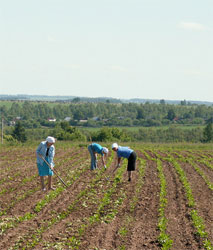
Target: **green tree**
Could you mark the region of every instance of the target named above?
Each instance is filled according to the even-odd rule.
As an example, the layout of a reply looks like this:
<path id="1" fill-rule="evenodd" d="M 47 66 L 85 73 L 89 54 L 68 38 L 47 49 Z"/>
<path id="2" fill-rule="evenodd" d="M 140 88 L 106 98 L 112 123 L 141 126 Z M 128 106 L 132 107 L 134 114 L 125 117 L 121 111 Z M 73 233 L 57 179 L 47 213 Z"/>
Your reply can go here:
<path id="1" fill-rule="evenodd" d="M 21 108 L 19 104 L 17 102 L 13 102 L 9 111 L 10 112 L 10 116 L 11 115 L 14 117 L 20 116 L 21 112 Z"/>
<path id="2" fill-rule="evenodd" d="M 137 115 L 136 119 L 144 119 L 145 117 L 144 111 L 141 107 L 137 109 Z"/>
<path id="3" fill-rule="evenodd" d="M 26 142 L 27 138 L 25 131 L 25 129 L 19 120 L 16 124 L 13 132 L 12 135 L 15 139 L 21 142 Z"/>
<path id="4" fill-rule="evenodd" d="M 95 135 L 92 135 L 92 140 L 95 141 L 112 141 L 112 137 L 113 138 L 111 129 L 107 127 L 105 127 L 101 128 Z"/>
<path id="5" fill-rule="evenodd" d="M 187 104 L 187 103 L 185 99 L 179 103 L 181 104 L 179 105 L 186 106 Z"/>
<path id="6" fill-rule="evenodd" d="M 167 118 L 171 121 L 176 117 L 175 113 L 173 109 L 169 109 L 168 111 Z"/>
<path id="7" fill-rule="evenodd" d="M 78 103 L 82 100 L 78 97 L 77 97 L 73 99 L 72 102 L 73 103 Z"/>
<path id="8" fill-rule="evenodd" d="M 78 128 L 70 126 L 68 122 L 64 121 L 66 122 L 62 122 L 54 128 L 53 133 L 53 134 L 58 140 L 62 140 L 79 141 L 86 141 L 86 136 L 82 134 L 80 130 Z"/>
<path id="9" fill-rule="evenodd" d="M 208 122 L 208 123 L 204 129 L 203 134 L 203 141 L 205 142 L 209 142 L 213 141 L 213 124 L 212 122 Z"/>
<path id="10" fill-rule="evenodd" d="M 165 105 L 166 103 L 164 99 L 161 99 L 160 102 L 161 105 Z"/>
<path id="11" fill-rule="evenodd" d="M 70 126 L 68 122 L 66 121 L 64 121 L 60 123 L 61 128 L 66 131 L 68 130 Z"/>

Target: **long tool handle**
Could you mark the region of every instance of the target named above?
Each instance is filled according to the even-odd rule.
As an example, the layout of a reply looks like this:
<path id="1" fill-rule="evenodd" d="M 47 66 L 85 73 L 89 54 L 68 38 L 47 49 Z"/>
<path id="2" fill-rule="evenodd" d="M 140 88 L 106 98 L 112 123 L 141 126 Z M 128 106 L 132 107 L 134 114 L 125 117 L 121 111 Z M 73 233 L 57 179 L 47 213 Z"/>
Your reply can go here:
<path id="1" fill-rule="evenodd" d="M 53 172 L 65 186 L 68 187 L 62 179 L 57 173 L 56 171 L 52 169 L 50 165 L 46 160 L 40 153 L 39 156 L 39 157 L 43 159 L 43 160 Z"/>

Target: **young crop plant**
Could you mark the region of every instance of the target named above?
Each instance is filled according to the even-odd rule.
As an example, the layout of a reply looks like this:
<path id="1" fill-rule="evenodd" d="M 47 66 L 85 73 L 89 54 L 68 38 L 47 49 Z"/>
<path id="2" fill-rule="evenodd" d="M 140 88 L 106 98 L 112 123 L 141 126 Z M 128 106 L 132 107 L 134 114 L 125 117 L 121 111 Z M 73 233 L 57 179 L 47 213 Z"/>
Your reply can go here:
<path id="1" fill-rule="evenodd" d="M 138 166 L 139 172 L 138 181 L 136 186 L 134 195 L 133 195 L 131 200 L 129 202 L 130 210 L 129 208 L 130 212 L 131 213 L 125 214 L 122 225 L 121 226 L 118 231 L 119 236 L 125 241 L 125 239 L 127 235 L 129 232 L 129 228 L 132 223 L 134 220 L 134 212 L 137 205 L 138 199 L 140 197 L 138 197 L 140 193 L 144 182 L 143 177 L 144 177 L 147 163 L 147 160 L 141 159 L 143 158 L 138 158 L 139 163 Z M 121 245 L 123 246 L 119 246 L 118 249 L 126 249 L 125 245 Z"/>
<path id="2" fill-rule="evenodd" d="M 112 195 L 115 193 L 117 185 L 121 182 L 121 178 L 124 172 L 125 166 L 125 164 L 123 164 L 123 166 L 117 170 L 117 171 L 112 184 L 111 185 L 111 186 L 104 195 L 98 208 L 96 214 L 89 219 L 92 223 L 94 219 L 96 221 L 98 217 L 98 222 L 102 217 L 102 221 L 106 223 L 108 223 L 114 218 L 117 213 L 117 206 L 119 206 L 122 202 L 125 197 L 125 193 L 123 189 L 120 189 L 119 191 L 120 195 L 118 195 L 118 199 L 114 201 L 114 205 L 112 210 L 108 213 L 106 215 L 105 211 L 106 213 L 105 207 L 111 203 L 112 202 L 111 199 Z"/>
<path id="3" fill-rule="evenodd" d="M 199 216 L 197 210 L 196 211 L 196 206 L 190 185 L 187 179 L 183 169 L 181 167 L 175 160 L 173 157 L 170 157 L 170 161 L 173 165 L 176 170 L 183 185 L 185 190 L 186 195 L 188 202 L 189 207 L 192 209 L 190 214 L 192 219 L 192 222 L 197 231 L 197 233 L 201 238 L 205 249 L 212 250 L 213 248 L 210 241 L 208 239 L 208 235 L 205 231 L 205 227 L 203 223 L 203 219 Z"/>
<path id="4" fill-rule="evenodd" d="M 160 244 L 164 250 L 170 249 L 172 246 L 173 241 L 171 240 L 169 235 L 166 232 L 167 224 L 167 220 L 165 214 L 165 209 L 167 204 L 167 200 L 166 198 L 167 192 L 166 188 L 167 188 L 165 176 L 164 176 L 162 163 L 158 158 L 157 161 L 157 165 L 158 175 L 160 179 L 160 202 L 158 212 L 159 210 L 159 218 L 158 227 L 160 231 L 160 236 L 159 234 L 158 240 Z"/>
<path id="5" fill-rule="evenodd" d="M 202 170 L 198 167 L 193 158 L 193 157 L 188 158 L 184 158 L 182 155 L 178 155 L 179 159 L 181 162 L 185 162 L 191 165 L 195 170 L 203 179 L 208 186 L 210 190 L 213 190 L 213 183 L 209 181 L 208 177 L 206 176 Z"/>
<path id="6" fill-rule="evenodd" d="M 197 232 L 197 233 L 201 238 L 203 242 L 204 246 L 204 248 L 208 250 L 212 250 L 213 249 L 213 245 L 211 243 L 209 239 L 208 241 L 208 235 L 206 231 L 205 233 L 205 227 L 203 223 L 203 219 L 200 217 L 195 209 L 193 209 L 190 214 L 195 228 L 196 228 Z"/>
<path id="7" fill-rule="evenodd" d="M 57 197 L 65 190 L 67 189 L 62 186 L 59 186 L 55 189 L 57 190 L 52 191 L 45 196 L 44 199 L 43 199 L 37 203 L 34 209 L 34 210 L 36 213 L 40 212 L 43 208 L 44 207 L 53 200 Z M 72 176 L 71 177 L 68 173 L 67 178 L 71 181 L 67 181 L 67 185 L 70 186 L 75 180 L 81 176 L 81 174 L 87 170 L 86 168 L 79 168 L 74 172 Z M 80 159 L 79 162 L 80 164 Z M 82 162 L 82 159 L 81 160 Z"/>
<path id="8" fill-rule="evenodd" d="M 87 229 L 95 223 L 102 222 L 109 223 L 116 215 L 118 211 L 118 207 L 122 204 L 123 200 L 125 197 L 125 193 L 123 189 L 120 189 L 118 195 L 117 193 L 118 198 L 116 200 L 112 201 L 111 198 L 112 195 L 116 194 L 116 188 L 118 184 L 119 184 L 121 180 L 121 176 L 122 176 L 125 169 L 125 166 L 121 167 L 123 168 L 118 169 L 113 181 L 113 183 L 107 183 L 108 186 L 110 186 L 104 194 L 103 198 L 101 200 L 99 199 L 96 200 L 96 204 L 98 202 L 100 203 L 93 215 L 88 218 L 89 217 L 82 218 L 81 220 L 83 223 L 79 225 L 78 224 L 78 228 L 77 233 L 75 230 L 75 236 L 73 236 L 63 243 L 65 249 L 67 246 L 72 249 L 78 249 L 78 246 L 79 248 L 81 242 L 79 240 L 84 234 Z M 98 175 L 92 182 L 90 186 L 87 190 L 83 190 L 78 196 L 76 199 L 77 203 L 73 204 L 74 206 L 71 208 L 74 209 L 75 205 L 80 202 L 81 199 L 82 203 L 82 207 L 86 198 L 87 200 L 87 197 L 90 201 L 92 199 L 88 197 L 95 195 L 94 194 L 98 195 L 97 190 L 92 188 L 93 185 L 97 185 L 97 180 L 101 180 L 103 173 L 106 170 L 101 170 Z M 109 206 L 112 203 L 112 207 L 110 209 Z M 51 243 L 47 243 L 45 244 L 49 244 Z"/>
<path id="9" fill-rule="evenodd" d="M 204 173 L 198 166 L 193 163 L 195 162 L 190 161 L 190 163 L 196 171 L 203 179 L 207 185 L 208 185 L 209 189 L 213 191 L 213 183 L 209 181 L 208 177 L 204 174 Z"/>
<path id="10" fill-rule="evenodd" d="M 208 161 L 209 160 L 203 159 L 204 160 L 199 160 L 197 161 L 203 164 L 209 168 L 209 169 L 213 170 L 213 164 Z"/>
<path id="11" fill-rule="evenodd" d="M 139 180 L 136 186 L 135 193 L 135 195 L 133 197 L 131 202 L 130 203 L 130 210 L 132 213 L 135 209 L 135 205 L 136 206 L 138 200 L 138 196 L 140 192 L 144 181 L 143 182 L 143 178 L 145 174 L 146 167 L 147 161 L 141 158 L 139 158 L 139 167 L 138 165 L 139 173 Z"/>
<path id="12" fill-rule="evenodd" d="M 122 245 L 123 246 L 119 246 L 118 249 L 119 250 L 126 250 L 126 247 Z"/>
<path id="13" fill-rule="evenodd" d="M 49 229 L 54 225 L 58 223 L 66 218 L 76 209 L 77 209 L 77 205 L 83 204 L 84 200 L 91 195 L 93 197 L 94 193 L 98 192 L 98 189 L 93 188 L 93 186 L 96 186 L 99 181 L 102 177 L 105 170 L 103 168 L 95 177 L 89 185 L 88 183 L 88 187 L 81 191 L 76 198 L 72 204 L 70 204 L 68 208 L 64 211 L 58 214 L 53 214 L 51 221 L 50 219 L 47 225 L 42 225 L 32 233 L 28 235 L 25 235 L 25 241 L 19 242 L 21 243 L 16 242 L 19 246 L 20 247 L 26 246 L 27 244 L 28 248 L 26 249 L 31 249 L 36 246 L 39 242 L 41 238 L 43 233 Z M 84 230 L 84 226 L 83 226 L 79 228 L 79 232 L 83 232 Z M 51 191 L 52 193 L 57 192 L 57 190 L 53 190 L 55 191 Z M 83 168 L 83 171 L 86 171 L 85 168 Z M 33 237 L 33 241 L 31 240 Z M 42 203 L 41 206 L 43 206 Z M 72 241 L 73 242 L 74 238 Z"/>
<path id="14" fill-rule="evenodd" d="M 30 195 L 34 194 L 35 192 L 39 190 L 39 187 L 36 187 L 24 193 L 22 193 L 22 189 L 21 187 L 26 185 L 28 182 L 32 182 L 35 178 L 36 179 L 37 174 L 34 175 L 29 177 L 24 178 L 18 186 L 19 187 L 9 189 L 9 190 L 5 188 L 5 189 L 2 190 L 2 194 L 14 191 L 15 189 L 19 189 L 20 191 L 21 192 L 16 192 L 16 196 L 15 197 L 10 203 L 7 208 L 4 208 L 4 210 L 0 212 L 0 216 L 1 216 L 7 213 L 10 209 L 14 207 L 16 203 L 23 200 Z M 18 175 L 21 175 L 21 173 L 16 173 L 12 178 L 10 175 L 10 179 L 13 180 L 13 179 L 15 180 Z M 71 160 L 67 156 L 66 161 Z M 61 161 L 58 163 L 61 164 Z M 21 193 L 21 195 L 18 194 Z M 80 157 L 80 152 L 79 155 Z"/>
<path id="15" fill-rule="evenodd" d="M 0 235 L 2 236 L 3 234 L 7 229 L 12 227 L 15 223 L 15 221 L 16 219 L 11 217 L 7 217 L 0 220 Z"/>
<path id="16" fill-rule="evenodd" d="M 39 212 L 49 203 L 55 198 L 62 192 L 66 189 L 65 188 L 61 186 L 57 186 L 56 190 L 50 192 L 41 200 L 35 205 L 34 211 L 30 213 L 28 211 L 25 215 L 18 217 L 17 217 L 13 220 L 6 223 L 4 223 L 4 226 L 2 230 L 2 234 L 5 233 L 5 232 L 7 229 L 15 227 L 20 223 L 27 220 L 31 220 L 32 218 L 36 217 Z M 75 180 L 80 176 L 85 170 L 86 172 L 86 168 L 79 168 L 74 174 L 74 176 L 69 176 L 68 174 L 67 178 L 71 178 L 71 180 L 69 183 L 70 186 L 74 181 Z M 0 215 L 1 215 L 5 214 L 9 208 L 5 210 Z M 11 203 L 10 207 L 10 209 L 12 205 Z M 78 161 L 80 161 L 79 159 Z"/>
<path id="17" fill-rule="evenodd" d="M 139 149 L 139 144 L 135 144 L 138 156 L 135 177 L 131 183 L 126 182 L 126 162 L 114 172 L 115 154 L 111 152 L 107 158 L 107 170 L 101 165 L 94 171 L 89 171 L 90 163 L 89 153 L 86 147 L 81 149 L 75 145 L 75 152 L 71 151 L 71 143 L 57 144 L 55 160 L 60 175 L 68 186 L 67 191 L 56 177 L 54 183 L 57 189 L 41 193 L 39 178 L 28 186 L 28 179 L 32 172 L 18 177 L 16 182 L 14 178 L 15 171 L 8 173 L 12 179 L 10 187 L 18 191 L 17 193 L 10 193 L 10 196 L 6 197 L 7 192 L 0 194 L 0 200 L 7 198 L 5 204 L 1 201 L 0 220 L 0 230 L 1 238 L 0 249 L 16 250 L 21 249 L 50 249 L 54 250 L 76 249 L 101 250 L 105 249 L 114 250 L 127 250 L 139 244 L 133 240 L 138 238 L 145 248 L 149 245 L 150 249 L 156 247 L 163 249 L 172 249 L 175 244 L 186 244 L 190 249 L 190 243 L 199 245 L 202 249 L 213 250 L 210 235 L 209 230 L 209 220 L 205 222 L 196 208 L 195 200 L 189 205 L 191 184 L 188 180 L 192 180 L 193 188 L 195 183 L 193 177 L 199 178 L 198 174 L 204 179 L 211 180 L 211 168 L 207 169 L 205 162 L 211 164 L 209 155 L 213 151 L 194 150 L 193 146 L 155 144 L 143 145 Z M 172 242 L 168 231 L 170 222 L 167 217 L 167 210 L 170 217 L 180 210 L 184 217 L 179 217 L 174 221 L 178 223 L 177 233 L 177 239 L 172 239 L 176 243 Z M 202 179 L 198 190 L 195 191 L 199 206 L 202 212 L 210 210 L 202 208 L 199 200 L 203 185 L 208 192 L 207 197 L 211 194 Z M 167 198 L 177 194 L 177 200 L 170 200 L 175 211 L 168 211 Z M 36 166 L 30 158 L 29 150 L 24 150 L 27 154 L 26 160 L 30 161 L 30 169 L 34 166 L 36 172 Z M 4 180 L 0 186 L 0 192 L 6 187 Z M 184 231 L 179 231 L 186 228 L 187 239 L 183 238 Z M 25 198 L 27 204 L 32 201 L 28 209 L 26 205 L 23 209 Z M 104 233 L 113 238 L 109 241 L 104 237 Z M 180 172 L 188 167 L 191 169 L 184 174 Z M 19 158 L 21 148 L 14 151 Z M 4 168 L 4 173 L 0 180 L 6 178 L 7 174 Z M 143 219 L 150 219 L 149 224 L 139 220 Z M 22 185 L 22 192 L 17 190 L 17 186 Z M 10 166 L 15 170 L 16 166 L 15 161 Z M 154 194 L 154 200 L 151 196 L 150 187 Z M 197 172 L 192 169 L 193 162 L 194 168 L 198 167 Z M 177 170 L 174 165 L 179 165 L 181 169 Z M 26 177 L 26 184 L 20 181 Z M 35 155 L 35 151 L 33 147 L 31 152 Z M 167 176 L 171 182 L 166 183 Z M 14 211 L 17 217 L 11 216 Z M 169 191 L 169 183 L 173 190 Z M 146 185 L 143 190 L 144 180 Z M 11 236 L 11 241 L 6 242 Z M 134 237 L 130 239 L 132 232 Z M 205 214 L 207 219 L 210 215 Z M 182 158 L 185 161 L 183 165 Z M 209 177 L 206 173 L 210 173 Z"/>
<path id="18" fill-rule="evenodd" d="M 192 194 L 192 189 L 191 191 L 190 183 L 188 181 L 184 171 L 180 166 L 174 159 L 175 158 L 171 159 L 171 161 L 176 170 L 183 185 L 185 190 L 187 199 L 188 199 L 188 203 L 189 207 L 193 208 L 194 206 L 195 208 L 195 203 L 194 198 Z"/>
<path id="19" fill-rule="evenodd" d="M 117 170 L 117 172 L 113 182 L 111 185 L 111 188 L 109 188 L 100 201 L 100 203 L 96 211 L 93 215 L 88 218 L 83 219 L 87 222 L 86 223 L 81 225 L 78 230 L 78 234 L 76 235 L 75 233 L 75 240 L 78 240 L 84 233 L 86 229 L 96 223 L 102 222 L 107 223 L 114 219 L 114 218 L 118 212 L 118 206 L 120 206 L 126 196 L 124 190 L 122 189 L 119 190 L 118 198 L 112 202 L 111 198 L 114 193 L 115 193 L 116 189 L 117 186 L 120 181 L 118 181 L 118 179 L 120 180 L 123 173 L 125 169 L 125 167 L 123 166 Z M 67 242 L 66 245 L 72 248 L 77 247 L 72 244 L 73 239 L 71 242 Z M 106 209 L 107 206 L 113 202 L 112 207 L 112 209 L 108 208 Z M 78 246 L 79 247 L 80 245 L 80 241 Z"/>
<path id="20" fill-rule="evenodd" d="M 150 160 L 155 161 L 156 159 L 152 157 L 144 150 L 142 151 L 141 151 L 143 155 L 148 159 L 146 160 Z"/>
<path id="21" fill-rule="evenodd" d="M 118 234 L 122 237 L 125 237 L 127 235 L 128 229 L 127 228 L 123 226 L 124 227 L 122 227 L 118 230 Z"/>

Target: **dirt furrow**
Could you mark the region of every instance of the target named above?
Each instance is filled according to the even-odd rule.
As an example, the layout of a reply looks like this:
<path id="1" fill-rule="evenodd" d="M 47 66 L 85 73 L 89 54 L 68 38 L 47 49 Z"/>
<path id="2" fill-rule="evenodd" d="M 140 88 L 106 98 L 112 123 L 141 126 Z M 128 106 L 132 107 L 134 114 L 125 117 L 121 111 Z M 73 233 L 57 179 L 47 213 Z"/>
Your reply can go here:
<path id="1" fill-rule="evenodd" d="M 188 164 L 181 164 L 181 165 L 185 172 L 188 180 L 190 183 L 192 189 L 193 197 L 195 198 L 196 206 L 199 216 L 203 217 L 205 227 L 209 237 L 208 237 L 211 242 L 213 242 L 213 192 L 209 189 L 207 185 L 201 176 L 195 171 L 193 167 Z"/>
<path id="2" fill-rule="evenodd" d="M 204 164 L 206 163 L 196 162 L 196 166 L 200 168 L 203 173 L 205 174 L 209 181 L 213 183 L 213 170 L 209 168 L 209 167 Z"/>
<path id="3" fill-rule="evenodd" d="M 119 230 L 123 223 L 124 225 L 124 220 L 130 212 L 130 203 L 131 199 L 134 194 L 136 185 L 138 181 L 138 168 L 133 175 L 132 181 L 128 183 L 127 179 L 126 172 L 124 173 L 123 178 L 124 181 L 119 186 L 117 193 L 119 193 L 119 190 L 123 190 L 126 196 L 125 200 L 119 208 L 115 218 L 109 223 L 103 222 L 90 226 L 87 230 L 84 236 L 81 240 L 82 240 L 82 244 L 80 246 L 80 250 L 96 249 L 94 248 L 103 249 L 117 249 L 121 244 L 121 240 L 119 236 Z M 111 206 L 111 210 L 115 204 L 113 201 L 116 197 L 112 198 Z M 139 168 L 139 164 L 137 161 L 137 165 Z"/>
<path id="4" fill-rule="evenodd" d="M 42 223 L 48 222 L 48 220 L 52 218 L 52 212 L 53 210 L 59 213 L 69 205 L 75 198 L 78 192 L 80 192 L 86 183 L 84 180 L 83 182 L 76 180 L 68 189 L 64 191 L 55 199 L 49 203 L 47 205 L 34 219 L 20 223 L 14 228 L 10 228 L 0 239 L 0 249 L 6 249 L 2 247 L 4 247 L 8 244 L 11 246 L 17 239 L 17 237 L 23 236 L 28 232 L 27 228 L 32 231 L 39 227 Z M 34 195 L 29 198 L 29 202 L 32 201 L 32 203 L 28 207 L 21 204 L 17 206 L 15 211 L 23 214 L 27 211 L 34 214 L 33 210 L 35 206 L 43 197 L 49 193 L 43 194 L 39 191 Z M 90 171 L 89 170 L 84 172 L 82 176 L 82 181 L 86 178 L 92 178 Z"/>
<path id="5" fill-rule="evenodd" d="M 152 161 L 148 161 L 145 174 L 143 187 L 139 195 L 137 204 L 134 215 L 134 220 L 130 226 L 130 232 L 128 235 L 128 239 L 125 247 L 129 250 L 142 249 L 146 250 L 151 249 L 160 249 L 157 240 L 158 234 L 159 236 L 159 231 L 157 230 L 158 218 L 159 199 L 160 185 L 157 173 L 156 163 Z"/>
<path id="6" fill-rule="evenodd" d="M 190 211 L 189 207 L 187 205 L 187 200 L 184 192 L 183 187 L 176 172 L 174 168 L 171 164 L 167 162 L 163 162 L 164 169 L 163 169 L 166 180 L 167 186 L 167 198 L 166 196 L 168 202 L 165 211 L 166 218 L 168 219 L 167 226 L 167 232 L 170 236 L 173 241 L 172 249 L 178 250 L 181 249 L 199 249 L 201 245 L 197 240 L 194 234 L 195 230 L 192 225 L 192 222 L 189 217 Z"/>

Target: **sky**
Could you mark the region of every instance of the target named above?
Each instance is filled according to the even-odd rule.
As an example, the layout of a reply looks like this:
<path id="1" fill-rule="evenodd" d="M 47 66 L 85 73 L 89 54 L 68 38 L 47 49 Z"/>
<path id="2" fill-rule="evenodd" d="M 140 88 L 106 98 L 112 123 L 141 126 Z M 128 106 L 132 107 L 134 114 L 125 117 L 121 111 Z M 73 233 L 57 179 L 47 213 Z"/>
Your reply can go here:
<path id="1" fill-rule="evenodd" d="M 149 99 L 182 100 L 213 101 L 213 0 L 207 0 L 73 0 L 0 0 L 0 94 L 58 95 L 64 96 L 109 97 L 124 99 L 136 98 Z"/>

